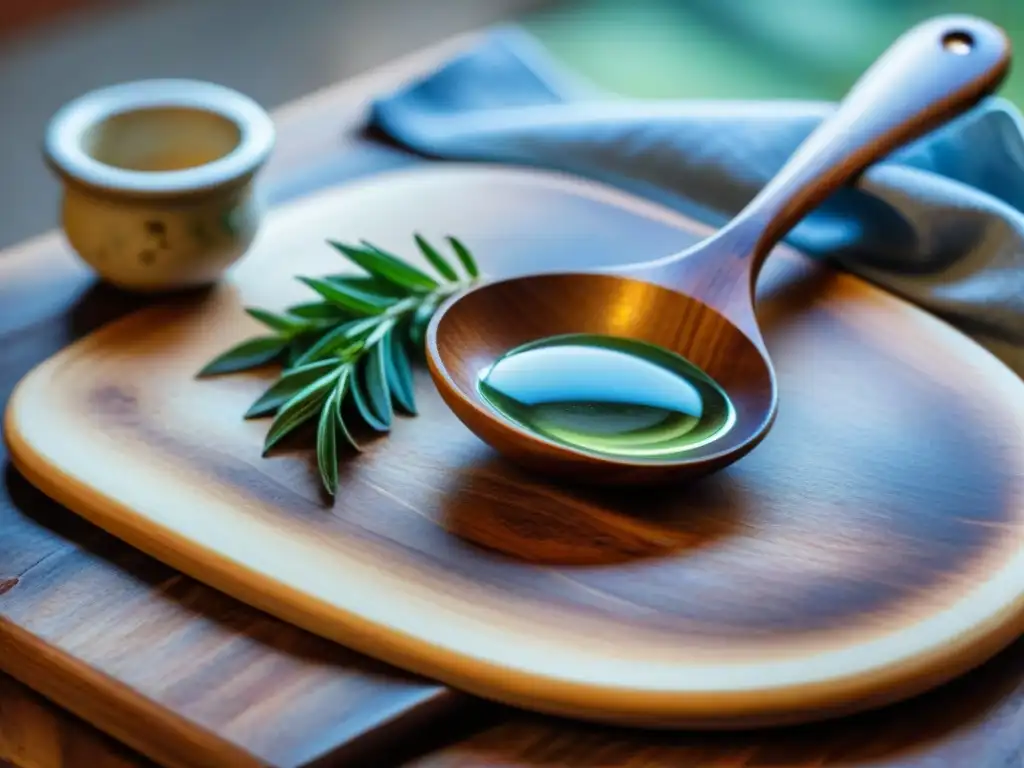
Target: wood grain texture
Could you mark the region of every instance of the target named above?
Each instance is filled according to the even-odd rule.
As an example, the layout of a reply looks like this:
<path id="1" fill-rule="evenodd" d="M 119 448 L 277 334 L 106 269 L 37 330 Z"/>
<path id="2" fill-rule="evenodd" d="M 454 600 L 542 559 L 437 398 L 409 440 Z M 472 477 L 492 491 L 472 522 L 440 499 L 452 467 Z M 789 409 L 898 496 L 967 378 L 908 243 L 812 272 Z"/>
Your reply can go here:
<path id="1" fill-rule="evenodd" d="M 109 325 L 38 367 L 13 394 L 5 430 L 16 463 L 33 484 L 128 542 L 251 604 L 347 646 L 483 696 L 546 711 L 627 723 L 724 726 L 816 718 L 896 699 L 945 680 L 988 657 L 1021 633 L 1024 608 L 1024 384 L 992 356 L 932 317 L 857 280 L 780 250 L 761 283 L 761 322 L 789 405 L 761 450 L 704 483 L 651 493 L 601 493 L 551 484 L 513 469 L 463 427 L 421 374 L 420 413 L 342 464 L 340 492 L 332 510 L 321 496 L 313 456 L 299 445 L 261 460 L 265 422 L 239 418 L 273 373 L 195 380 L 194 373 L 216 353 L 259 330 L 241 306 L 283 307 L 309 292 L 293 275 L 326 273 L 343 267 L 323 238 L 365 239 L 412 258 L 408 233 L 458 233 L 496 276 L 615 263 L 624 257 L 667 252 L 700 236 L 694 224 L 674 214 L 602 187 L 539 172 L 445 165 L 388 172 L 278 208 L 249 256 L 216 291 L 184 296 Z M 466 539 L 504 549 L 515 558 L 465 543 Z"/>
<path id="2" fill-rule="evenodd" d="M 39 695 L 5 675 L 0 674 L 0 768 L 77 768 L 84 765 L 92 768 L 149 768 L 154 764 L 81 721 L 57 709 Z"/>
<path id="3" fill-rule="evenodd" d="M 819 768 L 826 766 L 885 768 L 1016 768 L 1024 762 L 1024 641 L 1019 642 L 979 669 L 931 693 L 902 704 L 827 723 L 792 728 L 722 734 L 683 732 L 665 734 L 601 727 L 497 709 L 480 721 L 489 726 L 434 748 L 421 741 L 417 756 L 395 762 L 386 759 L 370 764 L 377 768 L 394 765 L 416 768 L 675 768 L 682 766 L 729 766 L 755 768 Z M 6 758 L 16 768 L 149 768 L 153 765 L 11 680 L 0 675 L 0 767 Z"/>
<path id="4" fill-rule="evenodd" d="M 173 765 L 167 762 L 156 763 L 49 701 L 12 678 L 0 672 L 0 768 L 153 768 L 157 765 Z M 345 750 L 325 753 L 308 765 L 318 768 L 389 768 L 405 765 L 408 760 L 459 741 L 495 722 L 501 711 L 478 702 L 474 708 L 464 708 L 460 716 L 433 716 L 432 727 L 419 729 L 411 739 L 412 731 L 380 733 L 384 743 L 367 750 Z M 206 753 L 197 749 L 187 754 L 183 764 L 189 766 L 222 766 L 226 768 L 246 764 L 227 759 L 213 759 Z M 310 746 L 318 742 L 316 735 L 308 739 Z M 284 626 L 284 631 L 295 631 Z"/>
<path id="5" fill-rule="evenodd" d="M 897 705 L 825 723 L 776 729 L 723 733 L 676 732 L 655 734 L 510 713 L 502 722 L 473 736 L 409 762 L 408 768 L 692 768 L 1014 768 L 1024 765 L 1024 640 L 985 667 L 928 695 Z"/>
<path id="6" fill-rule="evenodd" d="M 36 491 L 8 464 L 4 444 L 0 447 L 0 668 L 164 765 L 334 765 L 374 755 L 371 763 L 408 745 L 408 735 L 429 724 L 432 733 L 461 698 L 434 683 L 407 676 L 313 637 L 186 578 L 88 524 Z M 142 306 L 144 301 L 98 284 L 52 233 L 0 253 L 0 403 L 5 404 L 14 384 L 33 366 L 77 338 Z M 280 142 L 265 176 L 272 199 L 278 202 L 331 182 L 410 162 L 408 155 L 363 140 L 357 129 L 367 97 L 450 55 L 470 39 L 463 36 L 289 106 L 275 114 Z M 46 758 L 28 747 L 23 764 L 36 768 Z"/>

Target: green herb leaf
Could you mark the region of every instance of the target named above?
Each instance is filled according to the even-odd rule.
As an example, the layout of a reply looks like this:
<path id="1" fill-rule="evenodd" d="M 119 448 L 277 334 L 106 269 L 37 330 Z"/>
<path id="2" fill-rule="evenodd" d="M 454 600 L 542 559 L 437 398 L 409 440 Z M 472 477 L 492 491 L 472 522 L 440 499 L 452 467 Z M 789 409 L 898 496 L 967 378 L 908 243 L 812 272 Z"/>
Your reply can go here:
<path id="1" fill-rule="evenodd" d="M 239 344 L 220 355 L 199 371 L 198 376 L 202 377 L 220 374 L 238 372 L 262 366 L 275 361 L 285 349 L 288 343 L 288 339 L 284 337 L 273 336 L 252 338 Z"/>
<path id="2" fill-rule="evenodd" d="M 408 336 L 411 343 L 420 357 L 424 356 L 425 333 L 431 319 L 443 299 L 439 297 L 432 297 L 418 306 L 414 312 L 408 328 Z"/>
<path id="3" fill-rule="evenodd" d="M 363 341 L 363 347 L 367 349 L 379 343 L 382 338 L 393 328 L 397 321 L 395 317 L 390 317 L 383 320 L 373 329 L 371 333 L 367 335 Z"/>
<path id="4" fill-rule="evenodd" d="M 394 400 L 407 415 L 416 415 L 417 411 L 415 402 L 414 381 L 410 362 L 402 343 L 399 335 L 390 330 L 379 345 L 386 350 L 385 359 L 386 377 Z"/>
<path id="5" fill-rule="evenodd" d="M 366 355 L 363 370 L 363 381 L 371 410 L 379 421 L 389 426 L 393 419 L 393 412 L 386 368 L 386 351 L 384 345 L 378 343 L 373 346 Z"/>
<path id="6" fill-rule="evenodd" d="M 320 410 L 317 433 L 317 454 L 318 468 L 323 486 L 329 495 L 335 496 L 337 491 L 339 462 L 337 438 L 339 431 L 347 443 L 358 452 L 362 449 L 353 438 L 344 420 L 342 406 L 352 375 L 351 366 L 345 365 L 340 369 L 337 379 Z"/>
<path id="7" fill-rule="evenodd" d="M 479 268 L 474 258 L 466 246 L 459 240 L 453 236 L 449 236 L 447 239 L 455 252 L 466 273 L 472 278 L 479 278 Z"/>
<path id="8" fill-rule="evenodd" d="M 319 360 L 337 353 L 351 344 L 362 335 L 369 332 L 380 322 L 380 318 L 376 316 L 371 316 L 348 322 L 338 326 L 323 336 L 299 357 L 294 365 L 302 365 Z M 340 353 L 338 357 L 344 357 Z"/>
<path id="9" fill-rule="evenodd" d="M 267 454 L 273 446 L 290 433 L 313 417 L 321 407 L 344 368 L 340 367 L 334 371 L 325 375 L 308 385 L 297 393 L 282 406 L 270 426 L 264 443 L 263 454 Z"/>
<path id="10" fill-rule="evenodd" d="M 317 432 L 316 449 L 319 473 L 325 490 L 332 496 L 336 493 L 338 482 L 338 475 L 337 434 L 338 426 L 335 414 L 335 402 L 338 397 L 338 389 L 334 386 L 321 409 Z"/>
<path id="11" fill-rule="evenodd" d="M 285 364 L 287 368 L 294 368 L 299 364 L 298 362 L 302 357 L 318 340 L 316 333 L 304 333 L 292 338 L 289 343 L 286 353 L 286 360 Z"/>
<path id="12" fill-rule="evenodd" d="M 248 408 L 245 418 L 273 415 L 265 440 L 264 455 L 289 434 L 315 418 L 318 471 L 324 487 L 333 496 L 339 483 L 338 451 L 341 440 L 361 451 L 344 418 L 358 418 L 373 430 L 388 432 L 397 412 L 416 414 L 414 383 L 410 354 L 423 354 L 425 330 L 441 302 L 480 275 L 475 261 L 465 246 L 453 237 L 447 237 L 468 279 L 460 279 L 454 260 L 444 256 L 418 233 L 414 241 L 443 282 L 363 240 L 360 247 L 327 241 L 366 273 L 296 278 L 318 293 L 321 299 L 295 304 L 282 311 L 246 308 L 252 317 L 274 331 L 275 335 L 250 339 L 220 355 L 197 374 L 201 376 L 240 371 L 277 361 L 285 366 L 278 379 Z M 355 404 L 354 412 L 342 408 L 349 396 Z"/>
<path id="13" fill-rule="evenodd" d="M 338 349 L 346 345 L 351 323 L 345 323 L 335 328 L 321 337 L 310 346 L 292 363 L 292 367 L 300 367 L 323 359 L 332 355 Z"/>
<path id="14" fill-rule="evenodd" d="M 360 290 L 349 285 L 334 281 L 329 281 L 316 278 L 300 277 L 300 280 L 333 304 L 355 314 L 364 316 L 378 314 L 384 311 L 392 301 L 384 299 L 377 295 Z"/>
<path id="15" fill-rule="evenodd" d="M 383 299 L 395 299 L 407 297 L 410 293 L 409 289 L 397 285 L 374 275 L 360 275 L 342 274 L 328 277 L 329 281 L 353 288 L 364 293 L 375 295 Z"/>
<path id="16" fill-rule="evenodd" d="M 439 284 L 427 274 L 394 256 L 383 251 L 368 243 L 362 243 L 363 247 L 357 248 L 339 242 L 331 241 L 331 245 L 341 252 L 350 260 L 370 274 L 385 280 L 395 285 L 412 291 L 425 292 L 438 288 Z"/>
<path id="17" fill-rule="evenodd" d="M 334 304 L 325 301 L 304 303 L 288 307 L 286 311 L 290 314 L 303 319 L 317 321 L 338 321 L 352 318 L 351 313 Z"/>
<path id="18" fill-rule="evenodd" d="M 321 377 L 335 369 L 339 364 L 337 360 L 325 360 L 290 369 L 286 372 L 254 402 L 243 417 L 247 419 L 262 417 L 275 412 L 301 390 Z"/>
<path id="19" fill-rule="evenodd" d="M 419 248 L 425 257 L 440 274 L 449 281 L 456 281 L 459 279 L 456 271 L 439 252 L 435 249 L 420 235 L 416 234 L 414 237 Z"/>
<path id="20" fill-rule="evenodd" d="M 349 388 L 353 402 L 361 418 L 369 427 L 378 432 L 386 432 L 390 431 L 390 425 L 379 418 L 371 406 L 368 394 L 358 370 L 354 371 L 351 377 Z M 365 358 L 361 367 L 365 367 Z"/>
<path id="21" fill-rule="evenodd" d="M 258 308 L 246 308 L 245 310 L 249 315 L 269 328 L 282 334 L 292 336 L 308 328 L 307 324 L 296 318 L 290 317 Z"/>
<path id="22" fill-rule="evenodd" d="M 362 448 L 352 436 L 344 419 L 342 408 L 347 387 L 354 381 L 355 375 L 355 371 L 349 366 L 347 366 L 339 379 L 337 387 L 337 396 L 335 400 L 333 410 L 337 425 L 347 443 L 358 452 L 362 452 Z"/>

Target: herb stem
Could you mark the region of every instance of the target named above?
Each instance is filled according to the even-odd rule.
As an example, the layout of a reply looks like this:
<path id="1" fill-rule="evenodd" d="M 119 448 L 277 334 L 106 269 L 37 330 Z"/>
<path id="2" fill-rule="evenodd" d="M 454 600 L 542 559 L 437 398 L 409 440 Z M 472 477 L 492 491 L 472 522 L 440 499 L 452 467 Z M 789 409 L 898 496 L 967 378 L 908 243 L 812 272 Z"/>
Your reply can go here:
<path id="1" fill-rule="evenodd" d="M 337 494 L 339 447 L 346 445 L 360 449 L 352 435 L 350 410 L 372 431 L 389 432 L 396 409 L 413 416 L 417 412 L 409 353 L 422 350 L 426 326 L 442 302 L 473 284 L 480 275 L 475 259 L 460 239 L 446 238 L 456 257 L 452 262 L 420 235 L 413 236 L 420 256 L 434 269 L 435 275 L 363 240 L 358 246 L 328 241 L 345 259 L 362 270 L 362 274 L 296 278 L 320 296 L 320 300 L 294 305 L 282 313 L 247 307 L 246 312 L 272 333 L 249 339 L 217 356 L 198 373 L 199 377 L 243 371 L 277 363 L 283 367 L 278 378 L 247 411 L 244 418 L 273 416 L 264 445 L 264 454 L 306 422 L 316 421 L 316 460 L 324 489 L 331 496 Z"/>

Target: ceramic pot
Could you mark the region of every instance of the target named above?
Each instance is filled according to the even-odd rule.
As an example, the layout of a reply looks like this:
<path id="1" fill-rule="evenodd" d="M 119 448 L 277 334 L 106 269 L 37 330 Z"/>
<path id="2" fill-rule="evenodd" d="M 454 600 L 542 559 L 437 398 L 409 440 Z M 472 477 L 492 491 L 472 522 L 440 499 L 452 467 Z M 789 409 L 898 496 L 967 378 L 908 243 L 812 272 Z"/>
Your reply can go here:
<path id="1" fill-rule="evenodd" d="M 150 80 L 121 84 L 90 92 L 66 104 L 52 117 L 45 135 L 44 156 L 63 183 L 62 224 L 67 239 L 78 255 L 106 280 L 122 288 L 139 291 L 173 290 L 211 283 L 246 252 L 257 231 L 263 208 L 255 179 L 273 148 L 275 133 L 271 117 L 252 99 L 217 84 L 188 80 Z"/>

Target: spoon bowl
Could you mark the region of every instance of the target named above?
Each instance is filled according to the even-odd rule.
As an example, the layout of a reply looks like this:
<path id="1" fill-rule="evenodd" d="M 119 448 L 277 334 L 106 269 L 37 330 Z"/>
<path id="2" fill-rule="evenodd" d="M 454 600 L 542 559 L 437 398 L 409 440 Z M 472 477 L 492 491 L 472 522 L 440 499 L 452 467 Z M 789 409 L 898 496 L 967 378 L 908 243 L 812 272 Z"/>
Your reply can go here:
<path id="1" fill-rule="evenodd" d="M 706 473 L 732 462 L 753 448 L 765 435 L 776 413 L 777 390 L 771 362 L 762 346 L 722 313 L 695 298 L 648 281 L 604 273 L 554 273 L 506 279 L 482 285 L 467 292 L 437 314 L 428 335 L 428 364 L 444 401 L 471 430 L 515 462 L 543 473 L 604 484 L 654 483 Z M 478 385 L 483 374 L 507 351 L 533 341 L 574 332 L 624 337 L 651 343 L 682 355 L 708 373 L 726 392 L 736 411 L 736 423 L 721 437 L 676 457 L 631 460 L 583 451 L 546 438 L 497 415 L 482 396 Z"/>
<path id="2" fill-rule="evenodd" d="M 754 313 L 754 288 L 764 260 L 785 235 L 826 197 L 893 150 L 968 109 L 996 88 L 1008 71 L 1011 45 L 1001 29 L 982 19 L 959 15 L 934 18 L 904 33 L 856 83 L 836 111 L 808 136 L 779 172 L 732 221 L 704 241 L 680 253 L 656 260 L 587 273 L 537 275 L 487 282 L 448 300 L 435 314 L 427 330 L 426 349 L 430 372 L 445 402 L 474 433 L 514 462 L 549 475 L 602 484 L 638 484 L 690 478 L 721 468 L 749 453 L 766 435 L 775 420 L 778 398 L 775 374 Z M 521 426 L 490 407 L 478 388 L 481 378 L 504 354 L 526 343 L 580 332 L 647 342 L 679 354 L 703 370 L 725 391 L 735 410 L 735 423 L 713 440 L 667 456 L 640 460 L 602 454 L 556 442 Z"/>

